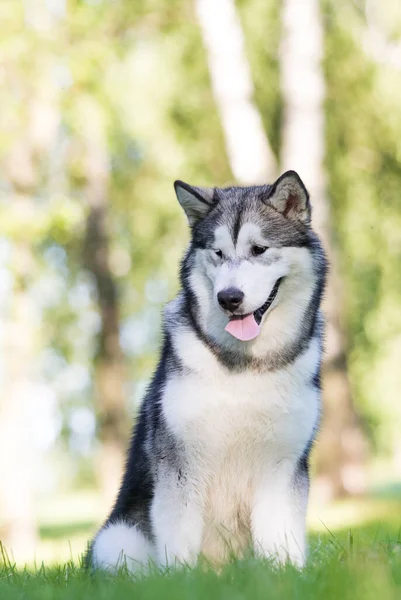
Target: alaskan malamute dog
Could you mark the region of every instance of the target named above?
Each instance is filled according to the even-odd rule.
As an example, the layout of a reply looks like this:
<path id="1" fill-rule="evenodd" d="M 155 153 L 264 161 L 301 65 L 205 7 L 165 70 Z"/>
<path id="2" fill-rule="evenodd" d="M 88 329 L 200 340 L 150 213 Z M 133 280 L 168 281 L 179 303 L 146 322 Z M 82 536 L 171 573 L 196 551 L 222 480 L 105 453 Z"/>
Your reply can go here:
<path id="1" fill-rule="evenodd" d="M 319 310 L 326 277 L 326 258 L 316 233 L 312 230 L 309 195 L 297 173 L 288 170 L 273 185 L 206 189 L 175 181 L 175 191 L 189 222 L 192 238 L 181 267 L 181 292 L 165 309 L 163 329 L 164 337 L 159 363 L 144 400 L 133 435 L 120 492 L 110 516 L 93 541 L 88 558 L 92 567 L 113 570 L 124 564 L 133 571 L 153 560 L 159 565 L 194 564 L 201 555 L 218 566 L 232 554 L 239 556 L 249 549 L 279 565 L 288 561 L 302 567 L 306 554 L 305 523 L 308 495 L 308 458 L 319 422 L 323 319 Z"/>

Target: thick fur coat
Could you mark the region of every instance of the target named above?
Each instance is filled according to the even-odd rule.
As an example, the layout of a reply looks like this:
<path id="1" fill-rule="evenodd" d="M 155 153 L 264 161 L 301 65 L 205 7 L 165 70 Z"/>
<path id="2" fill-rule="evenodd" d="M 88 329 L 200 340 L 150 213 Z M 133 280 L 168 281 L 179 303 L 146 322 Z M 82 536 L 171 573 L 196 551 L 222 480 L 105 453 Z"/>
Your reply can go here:
<path id="1" fill-rule="evenodd" d="M 163 344 L 157 368 L 144 400 L 133 434 L 122 485 L 114 508 L 93 542 L 88 557 L 92 567 L 113 570 L 124 564 L 132 571 L 143 567 L 151 559 L 161 565 L 194 564 L 201 555 L 219 565 L 233 553 L 240 555 L 249 548 L 279 564 L 288 560 L 301 567 L 306 559 L 305 522 L 309 487 L 308 456 L 319 424 L 323 320 L 320 311 L 326 273 L 326 259 L 318 238 L 312 228 L 309 196 L 297 173 L 289 170 L 272 185 L 207 189 L 176 182 L 175 190 L 191 227 L 191 241 L 181 266 L 181 292 L 165 309 L 163 324 Z"/>

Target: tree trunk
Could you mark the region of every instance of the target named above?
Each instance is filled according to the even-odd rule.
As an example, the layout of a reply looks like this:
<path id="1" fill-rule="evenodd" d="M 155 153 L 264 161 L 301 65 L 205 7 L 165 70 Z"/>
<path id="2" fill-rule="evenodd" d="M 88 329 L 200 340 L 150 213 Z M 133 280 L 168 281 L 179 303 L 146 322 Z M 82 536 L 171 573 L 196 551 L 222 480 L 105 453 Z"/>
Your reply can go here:
<path id="1" fill-rule="evenodd" d="M 243 33 L 233 0 L 195 0 L 196 11 L 206 51 L 213 92 L 220 115 L 230 167 L 235 178 L 239 183 L 246 184 L 266 183 L 272 180 L 276 173 L 276 161 L 266 136 L 260 114 L 253 100 L 254 90 L 249 65 L 245 53 Z"/>
<path id="2" fill-rule="evenodd" d="M 284 0 L 282 11 L 281 80 L 284 109 L 284 117 L 282 135 L 282 170 L 293 169 L 299 172 L 311 194 L 313 209 L 313 222 L 322 238 L 329 256 L 331 266 L 324 310 L 327 319 L 325 363 L 323 368 L 324 414 L 322 431 L 319 437 L 316 454 L 317 474 L 317 491 L 327 499 L 350 493 L 362 493 L 365 487 L 365 464 L 367 452 L 365 437 L 353 405 L 346 367 L 345 343 L 341 320 L 341 290 L 336 255 L 330 228 L 330 209 L 323 166 L 325 149 L 324 108 L 325 81 L 321 63 L 323 52 L 323 28 L 318 0 Z"/>
<path id="3" fill-rule="evenodd" d="M 121 479 L 124 456 L 130 425 L 127 414 L 126 397 L 124 387 L 124 364 L 119 337 L 119 318 L 118 291 L 109 264 L 109 241 L 107 224 L 108 212 L 107 194 L 108 190 L 108 172 L 107 155 L 94 143 L 89 150 L 86 168 L 87 178 L 86 196 L 89 207 L 86 230 L 85 251 L 85 263 L 93 275 L 96 284 L 101 321 L 101 327 L 97 355 L 95 359 L 95 404 L 98 420 L 98 432 L 101 445 L 99 471 L 102 488 L 106 501 L 111 502 L 114 498 Z"/>
<path id="4" fill-rule="evenodd" d="M 37 538 L 37 527 L 35 511 L 35 475 L 40 457 L 35 451 L 30 415 L 35 406 L 35 365 L 37 361 L 40 322 L 31 286 L 38 274 L 34 253 L 34 241 L 29 224 L 37 218 L 35 203 L 40 178 L 38 173 L 37 156 L 50 152 L 54 158 L 56 153 L 50 150 L 57 132 L 59 120 L 52 87 L 44 87 L 46 73 L 42 73 L 43 80 L 36 81 L 35 95 L 29 89 L 29 85 L 20 87 L 25 98 L 24 113 L 27 117 L 27 124 L 20 123 L 2 162 L 2 171 L 11 190 L 8 200 L 9 206 L 9 224 L 14 232 L 8 234 L 11 251 L 10 272 L 13 278 L 13 288 L 6 306 L 4 322 L 4 334 L 1 339 L 4 382 L 1 390 L 0 413 L 0 539 L 20 563 L 33 560 Z M 19 67 L 11 61 L 7 68 Z M 42 89 L 46 89 L 45 97 L 41 96 Z M 59 178 L 56 189 L 60 189 Z M 16 110 L 20 110 L 17 101 Z"/>
<path id="5" fill-rule="evenodd" d="M 10 555 L 11 560 L 16 559 L 19 563 L 33 559 L 36 542 L 36 525 L 34 505 L 34 458 L 30 436 L 29 406 L 32 401 L 32 371 L 35 354 L 34 344 L 36 319 L 26 281 L 32 271 L 32 263 L 29 245 L 23 242 L 15 242 L 12 253 L 12 265 L 14 284 L 10 302 L 10 311 L 4 326 L 4 335 L 2 342 L 4 353 L 4 381 L 0 406 L 0 538 Z M 13 202 L 19 201 L 14 197 Z"/>

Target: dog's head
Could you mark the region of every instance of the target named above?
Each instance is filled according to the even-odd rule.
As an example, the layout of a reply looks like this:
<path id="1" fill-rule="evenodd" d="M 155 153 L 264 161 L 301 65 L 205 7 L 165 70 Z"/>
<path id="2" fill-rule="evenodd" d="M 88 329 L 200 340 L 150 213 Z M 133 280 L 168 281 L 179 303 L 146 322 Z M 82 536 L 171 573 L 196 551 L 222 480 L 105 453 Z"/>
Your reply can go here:
<path id="1" fill-rule="evenodd" d="M 187 216 L 192 233 L 191 244 L 183 263 L 182 278 L 192 309 L 203 332 L 212 338 L 214 342 L 227 347 L 259 348 L 258 354 L 274 344 L 274 338 L 267 344 L 260 341 L 271 336 L 281 336 L 286 325 L 296 329 L 303 318 L 317 285 L 323 286 L 325 263 L 323 252 L 311 227 L 311 209 L 308 192 L 298 175 L 293 171 L 287 171 L 272 185 L 250 187 L 204 188 L 190 186 L 180 181 L 174 182 L 178 199 Z"/>

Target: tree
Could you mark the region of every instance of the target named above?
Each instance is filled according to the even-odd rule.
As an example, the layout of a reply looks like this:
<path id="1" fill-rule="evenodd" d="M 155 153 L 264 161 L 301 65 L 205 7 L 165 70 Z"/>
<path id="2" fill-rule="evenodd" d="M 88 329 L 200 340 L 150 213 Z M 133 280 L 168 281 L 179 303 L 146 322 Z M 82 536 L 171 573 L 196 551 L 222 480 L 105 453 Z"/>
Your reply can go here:
<path id="1" fill-rule="evenodd" d="M 87 184 L 85 193 L 89 208 L 86 227 L 84 262 L 93 275 L 95 281 L 101 321 L 98 345 L 94 363 L 95 403 L 98 425 L 98 432 L 101 449 L 99 463 L 99 474 L 105 498 L 111 502 L 114 497 L 122 475 L 123 461 L 130 427 L 127 410 L 124 369 L 124 362 L 120 344 L 120 316 L 118 290 L 110 266 L 110 249 L 108 223 L 110 216 L 108 208 L 108 156 L 106 150 L 106 142 L 95 131 L 101 131 L 99 124 L 88 138 L 86 169 Z"/>
<path id="2" fill-rule="evenodd" d="M 22 239 L 13 244 L 11 251 L 11 258 L 13 265 L 13 287 L 3 330 L 4 368 L 5 379 L 0 400 L 0 510 L 2 521 L 0 529 L 0 539 L 12 556 L 29 559 L 33 556 L 36 542 L 36 524 L 34 502 L 35 488 L 33 478 L 34 462 L 29 417 L 29 405 L 32 401 L 33 391 L 33 369 L 35 353 L 36 327 L 35 310 L 29 292 L 29 284 L 34 271 L 30 244 Z M 30 198 L 15 194 L 13 201 L 20 204 L 20 210 L 29 212 Z"/>
<path id="3" fill-rule="evenodd" d="M 366 444 L 362 426 L 353 406 L 347 373 L 342 308 L 342 291 L 340 285 L 338 263 L 331 229 L 330 206 L 326 186 L 324 167 L 325 147 L 325 121 L 324 106 L 325 82 L 322 64 L 324 33 L 318 0 L 306 0 L 301 3 L 296 0 L 284 0 L 282 11 L 281 76 L 283 103 L 283 117 L 281 162 L 283 170 L 294 169 L 301 175 L 310 191 L 313 204 L 313 220 L 328 252 L 331 266 L 324 310 L 327 318 L 326 351 L 323 372 L 324 406 L 323 429 L 318 441 L 316 456 L 318 478 L 325 495 L 330 498 L 344 494 L 362 492 L 365 485 L 364 467 L 366 458 Z"/>
<path id="4" fill-rule="evenodd" d="M 235 7 L 234 0 L 195 0 L 196 11 L 206 51 L 211 81 L 216 104 L 220 114 L 228 157 L 233 175 L 238 182 L 244 184 L 265 183 L 275 178 L 276 161 L 263 127 L 262 119 L 253 98 L 254 92 L 250 69 L 245 52 L 242 28 Z"/>

